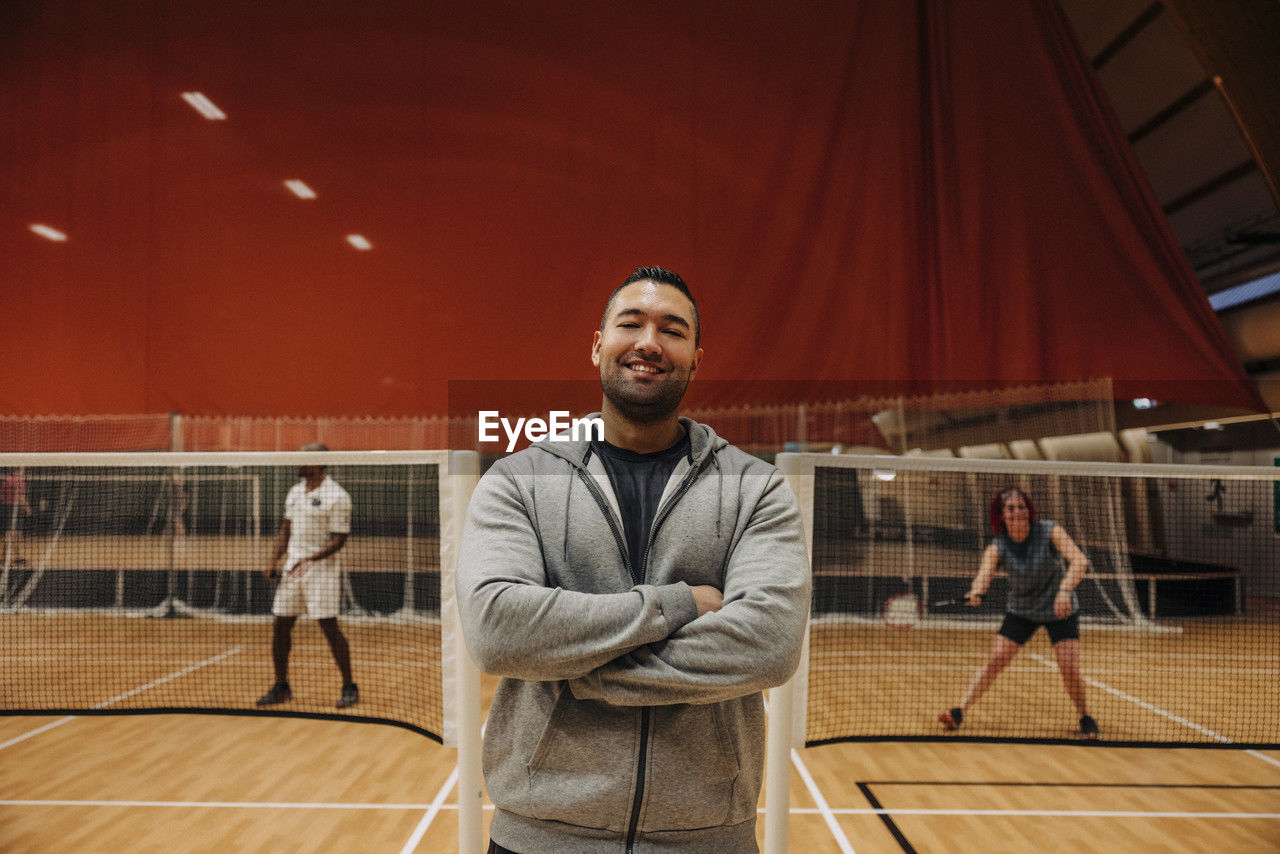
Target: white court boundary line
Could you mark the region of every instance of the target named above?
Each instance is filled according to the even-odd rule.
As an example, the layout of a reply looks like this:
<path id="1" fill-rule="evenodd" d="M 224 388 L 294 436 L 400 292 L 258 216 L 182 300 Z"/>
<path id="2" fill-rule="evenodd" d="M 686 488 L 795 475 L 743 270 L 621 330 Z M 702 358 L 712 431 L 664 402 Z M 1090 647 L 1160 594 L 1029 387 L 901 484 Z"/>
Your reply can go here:
<path id="1" fill-rule="evenodd" d="M 432 803 L 401 850 L 401 854 L 412 854 L 441 810 L 450 806 L 454 809 L 458 808 L 457 804 L 451 805 L 446 805 L 445 800 L 456 784 L 459 776 L 459 770 L 456 763 L 453 770 L 440 789 Z"/>
<path id="2" fill-rule="evenodd" d="M 67 716 L 29 731 L 25 733 L 0 744 L 0 750 L 21 742 L 29 738 L 76 719 L 74 716 Z"/>
<path id="3" fill-rule="evenodd" d="M 449 804 L 445 802 L 449 794 L 457 784 L 460 776 L 459 764 L 455 763 L 453 770 L 439 791 L 423 817 L 401 850 L 401 854 L 412 854 L 441 810 L 459 810 L 459 804 Z M 480 725 L 482 737 L 487 726 L 487 719 Z M 482 805 L 480 810 L 493 809 L 493 805 Z"/>
<path id="4" fill-rule="evenodd" d="M 941 808 L 867 809 L 846 809 L 838 808 L 833 811 L 840 815 L 870 815 L 971 816 L 1016 817 L 1079 817 L 1124 818 L 1223 819 L 1227 820 L 1250 819 L 1280 820 L 1280 813 L 1210 812 L 1206 811 L 1178 812 L 1119 810 L 1114 811 L 1096 810 L 1063 810 L 1033 809 L 1021 810 Z M 820 811 L 810 808 L 797 808 L 791 812 L 812 814 Z"/>
<path id="5" fill-rule="evenodd" d="M 1261 819 L 1265 821 L 1280 821 L 1280 813 L 1209 812 L 1205 810 L 1183 812 L 1140 809 L 998 809 L 848 808 L 847 807 L 794 807 L 790 812 L 796 816 L 975 816 L 1022 818 L 1216 818 L 1225 821 L 1239 821 L 1243 819 Z M 459 805 L 440 802 L 438 794 L 435 804 L 371 804 L 315 802 L 262 802 L 227 800 L 0 800 L 0 807 L 109 807 L 199 809 L 300 809 L 415 810 L 424 809 L 433 810 L 433 815 L 457 809 Z M 409 851 L 421 841 L 420 837 L 409 841 L 403 850 Z M 445 784 L 444 794 L 452 787 L 452 781 Z M 485 804 L 485 809 L 492 810 L 493 804 Z"/>
<path id="6" fill-rule="evenodd" d="M 186 675 L 210 664 L 216 663 L 242 651 L 242 646 L 236 646 L 221 653 L 152 681 L 94 705 L 92 709 L 101 709 L 127 698 Z M 67 716 L 39 727 L 0 744 L 1 750 L 66 723 L 78 719 L 77 716 Z"/>
<path id="7" fill-rule="evenodd" d="M 810 815 L 891 816 L 905 815 L 936 816 L 1144 818 L 1178 819 L 1280 820 L 1280 813 L 1272 812 L 1160 811 L 1114 810 L 919 808 L 833 808 L 825 806 L 814 808 L 797 807 L 790 810 L 791 814 Z M 346 810 L 369 811 L 457 811 L 457 805 L 437 801 L 430 804 L 395 804 L 320 802 L 254 802 L 103 800 L 55 800 L 14 799 L 0 801 L 0 806 L 169 808 Z M 485 805 L 485 810 L 493 810 L 493 805 Z M 421 840 L 410 840 L 415 845 Z"/>
<path id="8" fill-rule="evenodd" d="M 397 804 L 318 802 L 241 802 L 219 801 L 156 801 L 134 800 L 102 800 L 88 799 L 84 800 L 58 799 L 41 800 L 27 799 L 0 800 L 0 806 L 85 806 L 118 807 L 188 808 L 247 809 L 310 809 L 333 810 L 380 810 L 415 811 L 435 808 L 435 804 Z"/>
<path id="9" fill-rule="evenodd" d="M 822 815 L 838 846 L 843 854 L 857 854 L 835 817 L 836 812 L 829 805 L 807 768 L 798 750 L 792 748 L 791 752 L 792 762 L 818 808 L 812 810 L 788 809 L 788 815 L 803 812 L 817 813 Z"/>
<path id="10" fill-rule="evenodd" d="M 1264 754 L 1257 750 L 1251 749 L 1244 751 L 1249 755 L 1250 755 L 1261 760 L 1280 767 L 1280 761 Z"/>
<path id="11" fill-rule="evenodd" d="M 1161 716 L 1225 744 L 1234 744 L 1233 740 L 1203 726 L 1138 698 L 1104 683 L 1082 674 L 1085 683 L 1125 700 L 1153 713 Z M 1245 753 L 1263 761 L 1280 767 L 1280 761 L 1266 755 L 1257 750 L 1247 749 Z M 1057 671 L 1057 664 L 1037 653 L 1029 653 L 1029 656 L 1046 667 Z"/>

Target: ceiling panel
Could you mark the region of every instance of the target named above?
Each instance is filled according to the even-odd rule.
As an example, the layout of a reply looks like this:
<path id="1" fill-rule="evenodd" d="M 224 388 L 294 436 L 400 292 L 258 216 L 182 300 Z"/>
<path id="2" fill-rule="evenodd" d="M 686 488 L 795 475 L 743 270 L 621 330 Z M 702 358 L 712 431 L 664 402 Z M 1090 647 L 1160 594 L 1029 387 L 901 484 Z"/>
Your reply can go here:
<path id="1" fill-rule="evenodd" d="M 1060 5 L 1071 22 L 1082 47 L 1089 58 L 1095 57 L 1114 40 L 1116 36 L 1141 16 L 1145 10 L 1154 5 L 1153 0 L 1107 0 L 1103 2 L 1096 0 L 1060 0 Z"/>
<path id="2" fill-rule="evenodd" d="M 1205 72 L 1171 18 L 1163 14 L 1156 17 L 1098 70 L 1098 76 L 1111 97 L 1111 102 L 1126 131 L 1130 132 L 1159 113 L 1206 78 Z"/>
<path id="3" fill-rule="evenodd" d="M 1134 149 L 1155 190 L 1159 201 L 1166 206 L 1227 171 L 1253 159 L 1225 105 L 1215 92 L 1211 92 L 1171 118 L 1135 144 Z"/>

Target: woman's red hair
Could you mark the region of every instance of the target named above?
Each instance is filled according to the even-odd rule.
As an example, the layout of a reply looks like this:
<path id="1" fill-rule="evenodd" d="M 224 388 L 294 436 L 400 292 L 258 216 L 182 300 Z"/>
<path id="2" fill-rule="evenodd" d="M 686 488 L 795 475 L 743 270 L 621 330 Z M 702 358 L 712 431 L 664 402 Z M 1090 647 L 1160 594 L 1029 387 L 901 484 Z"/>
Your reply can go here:
<path id="1" fill-rule="evenodd" d="M 1029 524 L 1034 525 L 1037 517 L 1036 509 L 1031 497 L 1018 487 L 1006 487 L 997 491 L 993 496 L 989 505 L 989 516 L 991 527 L 996 535 L 1006 533 L 1003 517 L 1003 508 L 1008 499 L 1016 495 L 1021 497 L 1028 508 Z"/>

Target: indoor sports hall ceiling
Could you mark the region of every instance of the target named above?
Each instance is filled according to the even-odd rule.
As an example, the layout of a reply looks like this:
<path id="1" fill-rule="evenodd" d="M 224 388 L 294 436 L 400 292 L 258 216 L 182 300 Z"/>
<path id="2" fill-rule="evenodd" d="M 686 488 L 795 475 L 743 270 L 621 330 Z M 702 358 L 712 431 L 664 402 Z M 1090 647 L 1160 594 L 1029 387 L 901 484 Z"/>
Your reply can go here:
<path id="1" fill-rule="evenodd" d="M 504 100 L 451 106 L 449 87 L 484 89 L 493 74 L 489 30 L 468 35 L 463 13 L 432 3 L 271 2 L 231 6 L 148 0 L 119 4 L 81 0 L 6 0 L 0 4 L 0 79 L 22 77 L 26 91 L 0 86 L 0 201 L 0 279 L 7 317 L 21 317 L 41 289 L 72 288 L 58 277 L 70 262 L 57 254 L 59 232 L 75 243 L 111 247 L 93 263 L 94 287 L 77 290 L 78 315 L 49 324 L 38 358 L 56 375 L 72 371 L 88 347 L 127 366 L 147 360 L 147 348 L 179 349 L 173 339 L 191 329 L 155 328 L 153 307 L 121 303 L 129 283 L 158 271 L 188 270 L 192 281 L 218 280 L 218 287 L 184 290 L 180 279 L 146 297 L 171 315 L 202 318 L 184 364 L 151 382 L 186 388 L 185 405 L 200 412 L 219 404 L 199 397 L 203 381 L 226 368 L 211 357 L 228 323 L 268 342 L 315 298 L 307 280 L 340 277 L 353 283 L 346 294 L 325 296 L 334 320 L 311 331 L 314 344 L 266 349 L 258 363 L 285 376 L 304 361 L 340 373 L 359 358 L 327 346 L 358 326 L 401 364 L 450 359 L 433 347 L 434 335 L 486 327 L 494 307 L 481 299 L 461 307 L 456 296 L 471 287 L 457 275 L 477 253 L 508 253 L 529 259 L 531 279 L 548 248 L 511 225 L 515 213 L 480 208 L 466 192 L 435 198 L 426 191 L 443 174 L 457 187 L 472 173 L 490 197 L 502 187 L 491 166 L 508 156 L 511 199 L 524 206 L 531 187 L 545 185 L 546 218 L 557 224 L 558 190 L 571 185 L 600 208 L 588 214 L 610 223 L 615 204 L 591 189 L 610 170 L 640 167 L 662 175 L 670 147 L 688 142 L 657 116 L 645 132 L 633 119 L 645 107 L 605 88 L 618 82 L 578 78 L 575 65 L 546 59 L 557 51 L 614 57 L 637 78 L 665 75 L 660 49 L 592 41 L 591 32 L 566 31 L 552 48 L 532 53 L 528 89 L 508 89 Z M 1272 0 L 1232 4 L 1265 10 L 1261 17 L 1238 16 L 1197 44 L 1188 29 L 1218 5 L 1212 0 L 1059 0 L 1174 231 L 1206 293 L 1280 268 L 1280 219 L 1272 180 L 1280 167 L 1274 44 L 1280 41 Z M 536 88 L 550 79 L 610 109 L 582 119 L 619 126 L 618 138 L 563 158 L 565 128 L 536 120 L 502 124 L 521 100 L 540 103 L 556 98 Z M 479 3 L 478 8 L 511 10 L 483 18 L 513 44 L 539 17 L 512 3 Z M 358 283 L 403 279 L 423 283 L 413 303 L 385 304 Z M 487 146 L 448 159 L 424 156 L 424 141 L 465 137 Z M 557 245 L 596 264 L 600 247 L 558 223 Z M 419 380 L 379 365 L 375 382 L 389 401 L 404 401 L 403 386 Z M 442 57 L 422 34 L 445 14 L 458 36 Z M 289 411 L 332 412 L 339 408 L 319 390 Z M 249 266 L 283 285 L 270 295 L 238 273 Z M 183 94 L 203 93 L 226 118 L 204 118 Z M 422 234 L 472 254 L 427 256 Z M 712 182 L 722 175 L 685 173 L 677 164 L 667 180 Z M 515 312 L 546 302 L 531 292 L 513 298 Z M 132 328 L 136 333 L 98 342 L 99 328 Z M 481 220 L 487 238 L 450 241 Z M 1253 132 L 1247 140 L 1232 109 Z"/>
<path id="2" fill-rule="evenodd" d="M 1267 0 L 1253 3 L 1215 0 L 1059 0 L 1066 13 L 1195 272 L 1211 293 L 1280 268 L 1280 217 L 1273 183 L 1280 173 L 1280 77 L 1280 4 Z"/>

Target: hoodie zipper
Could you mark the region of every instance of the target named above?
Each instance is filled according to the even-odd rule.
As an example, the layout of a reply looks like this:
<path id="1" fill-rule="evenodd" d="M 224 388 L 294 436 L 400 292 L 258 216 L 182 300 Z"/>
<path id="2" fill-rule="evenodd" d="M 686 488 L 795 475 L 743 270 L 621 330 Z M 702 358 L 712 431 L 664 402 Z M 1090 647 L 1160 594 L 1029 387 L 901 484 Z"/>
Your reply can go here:
<path id="1" fill-rule="evenodd" d="M 642 708 L 639 758 L 636 776 L 636 788 L 626 842 L 625 854 L 633 854 L 642 804 L 645 791 L 649 734 L 652 712 L 651 706 Z M 703 466 L 704 460 L 690 470 L 675 493 L 666 504 L 660 507 L 652 525 L 641 570 L 640 584 L 647 579 L 647 570 L 648 560 L 656 534 L 662 522 L 697 477 Z"/>
<path id="2" fill-rule="evenodd" d="M 700 473 L 708 459 L 714 456 L 714 449 L 709 454 L 688 472 L 675 493 L 658 511 L 651 528 L 640 576 L 636 576 L 631 557 L 627 551 L 624 538 L 614 519 L 611 507 L 588 471 L 582 466 L 575 465 L 579 475 L 599 505 L 609 525 L 632 580 L 638 584 L 643 583 L 647 576 L 648 557 L 659 527 Z M 646 783 L 647 757 L 652 711 L 651 707 L 643 707 L 641 713 L 640 747 L 636 775 L 636 784 L 625 847 L 626 854 L 633 854 Z"/>
<path id="3" fill-rule="evenodd" d="M 578 467 L 578 476 L 587 486 L 600 507 L 609 525 L 621 554 L 629 575 L 634 583 L 640 583 L 632 567 L 631 559 L 627 551 L 625 540 L 615 521 L 611 507 L 588 471 L 584 468 Z"/>

